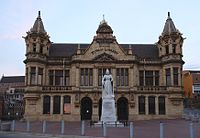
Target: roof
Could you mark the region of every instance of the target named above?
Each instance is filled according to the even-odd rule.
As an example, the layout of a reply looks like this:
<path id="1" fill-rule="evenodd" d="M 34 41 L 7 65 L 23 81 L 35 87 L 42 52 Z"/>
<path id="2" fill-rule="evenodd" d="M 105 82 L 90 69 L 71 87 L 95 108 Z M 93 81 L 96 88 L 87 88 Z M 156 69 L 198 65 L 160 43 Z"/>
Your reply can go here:
<path id="1" fill-rule="evenodd" d="M 5 76 L 7 77 L 3 76 L 0 81 L 0 83 L 21 83 L 19 82 L 24 83 L 25 81 L 25 76 Z"/>
<path id="2" fill-rule="evenodd" d="M 165 34 L 169 34 L 175 32 L 177 32 L 177 30 L 170 16 L 170 12 L 168 12 L 168 17 L 165 23 L 165 24 L 162 34 L 164 35 Z"/>
<path id="3" fill-rule="evenodd" d="M 69 57 L 75 54 L 78 47 L 79 45 L 80 47 L 80 49 L 86 49 L 91 44 L 84 44 L 62 43 L 53 43 L 50 48 L 50 51 L 49 56 L 52 57 Z M 133 54 L 139 57 L 140 58 L 144 58 L 148 60 L 149 59 L 158 59 L 158 50 L 155 44 L 119 44 L 124 50 L 128 50 L 129 46 L 131 46 Z"/>
<path id="4" fill-rule="evenodd" d="M 38 16 L 34 24 L 32 29 L 29 31 L 36 33 L 46 33 L 46 31 L 45 31 L 43 23 L 40 15 L 40 10 L 38 13 Z"/>

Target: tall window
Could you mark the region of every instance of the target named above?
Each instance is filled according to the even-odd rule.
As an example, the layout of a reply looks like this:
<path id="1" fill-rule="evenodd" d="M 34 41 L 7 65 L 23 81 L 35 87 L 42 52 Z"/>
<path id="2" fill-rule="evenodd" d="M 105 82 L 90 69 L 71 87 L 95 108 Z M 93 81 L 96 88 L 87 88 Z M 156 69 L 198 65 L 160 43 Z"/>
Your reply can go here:
<path id="1" fill-rule="evenodd" d="M 166 114 L 165 103 L 165 97 L 163 96 L 159 96 L 158 98 L 159 110 L 159 114 Z"/>
<path id="2" fill-rule="evenodd" d="M 149 110 L 149 114 L 155 114 L 155 97 L 151 96 L 149 96 L 148 99 Z"/>
<path id="3" fill-rule="evenodd" d="M 53 114 L 60 114 L 60 96 L 54 96 L 53 99 Z"/>
<path id="4" fill-rule="evenodd" d="M 43 68 L 39 68 L 38 71 L 38 84 L 41 85 L 42 85 L 43 79 Z"/>
<path id="5" fill-rule="evenodd" d="M 43 99 L 43 114 L 50 114 L 50 96 L 44 96 Z"/>
<path id="6" fill-rule="evenodd" d="M 81 68 L 81 72 L 80 77 L 81 77 L 80 80 L 81 82 L 80 81 L 81 86 L 92 86 L 93 84 L 93 69 L 91 68 Z"/>
<path id="7" fill-rule="evenodd" d="M 153 86 L 153 71 L 145 71 L 145 85 L 148 86 Z"/>
<path id="8" fill-rule="evenodd" d="M 178 68 L 176 67 L 174 68 L 173 69 L 173 81 L 175 86 L 179 85 L 178 84 Z"/>
<path id="9" fill-rule="evenodd" d="M 166 74 L 166 86 L 170 86 L 171 84 L 171 74 L 170 76 L 171 72 L 169 67 L 168 69 L 165 70 Z"/>
<path id="10" fill-rule="evenodd" d="M 155 86 L 159 86 L 159 71 L 155 71 Z"/>
<path id="11" fill-rule="evenodd" d="M 106 68 L 100 68 L 102 69 L 98 69 L 98 86 L 102 86 L 102 80 L 103 74 L 104 76 L 106 72 Z M 108 69 L 111 74 L 111 69 L 109 67 Z"/>
<path id="12" fill-rule="evenodd" d="M 40 52 L 42 55 L 43 51 L 43 45 L 40 45 Z"/>
<path id="13" fill-rule="evenodd" d="M 172 52 L 175 53 L 176 53 L 176 44 L 173 44 L 172 47 Z"/>
<path id="14" fill-rule="evenodd" d="M 128 69 L 126 68 L 118 68 L 117 71 L 116 76 L 117 82 L 117 86 L 128 86 Z"/>
<path id="15" fill-rule="evenodd" d="M 71 97 L 69 96 L 64 96 L 63 105 L 63 113 L 66 114 L 70 114 L 71 112 Z"/>
<path id="16" fill-rule="evenodd" d="M 65 85 L 68 86 L 70 85 L 70 75 L 69 70 L 65 70 Z"/>
<path id="17" fill-rule="evenodd" d="M 30 81 L 31 85 L 36 85 L 36 67 L 31 67 L 30 77 Z"/>
<path id="18" fill-rule="evenodd" d="M 143 96 L 139 96 L 138 99 L 139 110 L 139 114 L 145 114 L 145 97 Z"/>
<path id="19" fill-rule="evenodd" d="M 54 71 L 53 70 L 49 70 L 49 85 L 54 85 Z"/>
<path id="20" fill-rule="evenodd" d="M 62 86 L 63 84 L 63 80 L 64 82 L 63 77 L 63 71 L 61 70 L 55 70 L 55 85 L 59 85 Z"/>
<path id="21" fill-rule="evenodd" d="M 169 54 L 169 46 L 166 46 L 166 54 Z"/>
<path id="22" fill-rule="evenodd" d="M 33 43 L 33 52 L 36 52 L 36 45 L 37 44 Z"/>
<path id="23" fill-rule="evenodd" d="M 139 84 L 140 86 L 144 86 L 144 71 L 139 71 Z"/>

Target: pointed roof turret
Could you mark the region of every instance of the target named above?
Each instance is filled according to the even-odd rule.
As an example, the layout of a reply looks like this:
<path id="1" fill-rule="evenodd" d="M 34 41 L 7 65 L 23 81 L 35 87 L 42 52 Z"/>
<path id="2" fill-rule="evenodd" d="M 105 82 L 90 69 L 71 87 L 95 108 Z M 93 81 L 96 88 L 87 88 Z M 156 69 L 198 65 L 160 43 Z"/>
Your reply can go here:
<path id="1" fill-rule="evenodd" d="M 169 34 L 173 33 L 178 32 L 178 31 L 175 26 L 170 16 L 170 12 L 168 12 L 168 17 L 165 23 L 165 25 L 163 30 L 162 35 Z"/>
<path id="2" fill-rule="evenodd" d="M 103 14 L 103 20 L 101 21 L 99 26 L 96 32 L 98 34 L 113 34 L 113 30 L 112 29 L 107 23 Z"/>
<path id="3" fill-rule="evenodd" d="M 30 32 L 37 33 L 46 33 L 46 31 L 45 31 L 43 23 L 41 18 L 40 11 L 38 11 L 38 16 L 33 26 L 33 28 L 31 28 Z"/>

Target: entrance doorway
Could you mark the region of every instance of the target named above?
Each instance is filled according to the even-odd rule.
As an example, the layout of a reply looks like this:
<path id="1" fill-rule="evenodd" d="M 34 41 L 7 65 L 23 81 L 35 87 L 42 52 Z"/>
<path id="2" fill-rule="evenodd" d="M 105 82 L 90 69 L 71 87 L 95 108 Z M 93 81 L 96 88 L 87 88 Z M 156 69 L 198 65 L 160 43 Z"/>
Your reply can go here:
<path id="1" fill-rule="evenodd" d="M 81 120 L 91 120 L 92 118 L 92 100 L 88 97 L 84 97 L 83 99 L 82 97 L 81 104 Z"/>
<path id="2" fill-rule="evenodd" d="M 118 99 L 117 102 L 117 116 L 119 121 L 123 121 L 128 120 L 128 113 L 129 115 L 128 106 L 128 102 L 127 98 L 123 97 L 122 97 Z"/>

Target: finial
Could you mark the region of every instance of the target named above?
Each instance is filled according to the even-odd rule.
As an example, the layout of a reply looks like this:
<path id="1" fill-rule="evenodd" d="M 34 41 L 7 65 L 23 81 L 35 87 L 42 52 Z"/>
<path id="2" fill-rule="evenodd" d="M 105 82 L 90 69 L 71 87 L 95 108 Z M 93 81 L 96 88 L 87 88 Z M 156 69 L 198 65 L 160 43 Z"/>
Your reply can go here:
<path id="1" fill-rule="evenodd" d="M 107 23 L 105 20 L 105 15 L 103 13 L 103 19 L 100 23 L 100 24 Z"/>
<path id="2" fill-rule="evenodd" d="M 42 12 L 38 11 L 38 18 L 40 18 L 41 13 Z"/>
<path id="3" fill-rule="evenodd" d="M 168 12 L 168 18 L 170 18 L 170 12 Z"/>
<path id="4" fill-rule="evenodd" d="M 105 20 L 105 15 L 103 13 L 103 20 Z"/>

